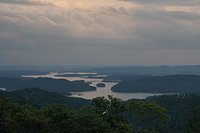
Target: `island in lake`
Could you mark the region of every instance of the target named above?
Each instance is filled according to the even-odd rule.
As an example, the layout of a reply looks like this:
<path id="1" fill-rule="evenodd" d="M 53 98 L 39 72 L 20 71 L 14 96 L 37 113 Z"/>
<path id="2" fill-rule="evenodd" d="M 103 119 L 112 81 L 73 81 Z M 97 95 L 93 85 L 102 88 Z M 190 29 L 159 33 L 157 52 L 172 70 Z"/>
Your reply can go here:
<path id="1" fill-rule="evenodd" d="M 105 87 L 105 84 L 103 83 L 99 83 L 95 85 L 98 87 Z"/>

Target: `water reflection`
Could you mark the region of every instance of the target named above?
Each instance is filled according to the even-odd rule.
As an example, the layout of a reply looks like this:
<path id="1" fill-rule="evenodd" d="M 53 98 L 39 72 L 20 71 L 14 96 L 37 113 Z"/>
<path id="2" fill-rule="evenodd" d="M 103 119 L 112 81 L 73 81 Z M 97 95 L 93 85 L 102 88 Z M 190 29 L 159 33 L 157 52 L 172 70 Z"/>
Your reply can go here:
<path id="1" fill-rule="evenodd" d="M 123 100 L 126 100 L 134 98 L 137 99 L 144 99 L 149 96 L 161 95 L 163 94 L 153 93 L 122 93 L 112 92 L 111 89 L 114 85 L 118 84 L 118 82 L 103 82 L 103 78 L 101 78 L 107 75 L 102 75 L 102 77 L 101 76 L 96 73 L 76 73 L 72 72 L 66 73 L 60 73 L 55 72 L 44 75 L 25 75 L 21 77 L 41 78 L 46 78 L 59 79 L 63 79 L 71 81 L 75 81 L 82 80 L 86 82 L 87 83 L 89 82 L 90 84 L 89 85 L 97 88 L 96 91 L 78 92 L 71 92 L 72 95 L 69 97 L 77 97 L 81 98 L 90 99 L 95 98 L 99 96 L 105 96 L 112 95 L 115 97 L 119 98 Z M 72 76 L 74 77 L 66 76 L 68 77 L 63 76 L 66 74 L 78 74 L 80 75 L 76 77 Z M 95 78 L 90 78 L 83 76 L 87 74 L 91 74 L 95 75 Z M 104 83 L 105 85 L 105 87 L 97 87 L 95 86 L 99 83 Z"/>

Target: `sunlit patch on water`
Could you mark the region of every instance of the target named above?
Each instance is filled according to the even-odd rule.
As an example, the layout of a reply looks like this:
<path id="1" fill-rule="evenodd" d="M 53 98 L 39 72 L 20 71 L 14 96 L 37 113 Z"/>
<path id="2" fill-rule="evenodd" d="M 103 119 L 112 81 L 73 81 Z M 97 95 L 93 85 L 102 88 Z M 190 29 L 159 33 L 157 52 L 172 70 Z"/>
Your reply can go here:
<path id="1" fill-rule="evenodd" d="M 86 82 L 84 83 L 89 83 L 89 85 L 97 88 L 96 91 L 78 92 L 71 92 L 72 95 L 69 97 L 76 97 L 80 98 L 89 99 L 95 98 L 101 96 L 105 96 L 112 95 L 123 100 L 133 99 L 145 99 L 146 97 L 158 95 L 163 95 L 159 93 L 119 93 L 111 91 L 111 88 L 115 85 L 119 83 L 117 82 L 103 82 L 103 77 L 108 76 L 106 75 L 99 75 L 96 73 L 85 73 L 81 72 L 77 73 L 73 72 L 69 72 L 61 73 L 53 72 L 48 74 L 42 75 L 24 75 L 21 77 L 38 78 L 46 78 L 59 79 L 63 79 L 71 81 L 78 81 L 82 80 Z M 81 76 L 66 77 L 64 76 L 61 76 L 65 74 L 76 74 Z M 95 86 L 99 83 L 104 83 L 105 85 L 105 87 L 97 87 Z M 87 74 L 95 75 L 95 77 L 93 78 L 89 78 L 83 75 L 89 75 Z"/>

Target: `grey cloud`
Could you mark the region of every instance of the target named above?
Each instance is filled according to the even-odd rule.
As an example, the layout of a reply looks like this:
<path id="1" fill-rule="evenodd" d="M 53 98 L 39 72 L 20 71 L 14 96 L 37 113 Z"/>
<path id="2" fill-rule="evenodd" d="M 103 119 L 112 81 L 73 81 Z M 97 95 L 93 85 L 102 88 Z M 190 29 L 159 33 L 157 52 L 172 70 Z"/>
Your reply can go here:
<path id="1" fill-rule="evenodd" d="M 190 12 L 192 13 L 186 12 L 182 12 L 184 11 L 180 12 L 182 11 L 173 11 L 169 12 L 165 12 L 166 16 L 168 16 L 174 19 L 183 20 L 192 20 L 190 21 L 200 20 L 200 14 L 194 13 Z"/>
<path id="2" fill-rule="evenodd" d="M 135 31 L 137 34 L 143 41 L 142 43 L 147 45 L 151 45 L 154 49 L 158 48 L 159 49 L 165 48 L 170 49 L 200 49 L 199 41 L 198 37 L 200 36 L 200 27 L 197 25 L 200 25 L 200 15 L 198 14 L 189 13 L 183 12 L 168 12 L 155 10 L 153 11 L 147 11 L 141 10 L 135 12 L 135 18 L 137 21 L 138 25 Z"/>
<path id="3" fill-rule="evenodd" d="M 192 20 L 190 21 L 199 20 L 200 18 L 200 14 L 191 12 L 177 11 L 172 11 L 168 12 L 170 11 L 158 10 L 153 10 L 149 9 L 151 10 L 139 10 L 135 11 L 135 15 L 139 17 L 142 17 L 147 19 L 162 20 L 166 22 L 168 22 L 167 20 Z"/>
<path id="4" fill-rule="evenodd" d="M 115 13 L 119 15 L 120 14 L 125 15 L 129 15 L 130 16 L 134 14 L 131 14 L 131 11 L 126 9 L 122 7 L 118 8 L 113 7 L 109 7 L 107 8 L 101 8 L 106 11 L 104 12 L 110 12 Z"/>
<path id="5" fill-rule="evenodd" d="M 145 6 L 138 9 L 130 8 L 126 8 L 123 6 L 116 7 L 112 6 L 101 7 L 100 10 L 88 9 L 60 9 L 55 7 L 53 8 L 44 7 L 38 8 L 38 12 L 31 13 L 32 11 L 32 7 L 21 10 L 21 6 L 12 10 L 10 8 L 6 9 L 0 9 L 0 60 L 2 64 L 64 64 L 68 65 L 91 64 L 153 64 L 200 63 L 198 58 L 200 55 L 200 43 L 199 39 L 200 33 L 200 14 L 194 12 L 174 11 L 167 11 L 163 9 L 158 9 L 154 6 L 147 8 L 145 4 L 151 3 L 143 0 L 139 1 L 135 0 L 134 2 L 137 2 Z M 181 4 L 176 0 L 167 2 L 166 0 L 161 1 L 153 0 L 148 0 L 154 3 L 166 5 L 166 3 Z M 20 4 L 16 0 L 12 0 L 12 2 L 8 2 L 0 0 L 0 2 L 10 4 Z M 24 0 L 20 3 L 25 6 L 26 4 L 35 5 L 40 5 L 40 3 L 23 3 Z M 188 1 L 185 5 L 191 6 Z"/>
<path id="6" fill-rule="evenodd" d="M 49 18 L 45 16 L 40 16 L 40 19 L 51 25 L 56 26 L 57 26 L 57 23 L 52 20 Z"/>
<path id="7" fill-rule="evenodd" d="M 195 6 L 200 5 L 200 1 L 198 0 L 118 0 L 121 1 L 133 2 L 145 5 L 147 4 L 154 5 L 169 5 L 167 6 L 171 5 L 172 7 L 172 5 L 187 6 Z"/>
<path id="8" fill-rule="evenodd" d="M 53 6 L 53 4 L 49 2 L 34 1 L 30 0 L 0 0 L 0 3 L 9 4 L 22 5 L 37 6 Z"/>
<path id="9" fill-rule="evenodd" d="M 125 41 L 128 42 L 126 46 L 122 45 L 128 50 L 134 50 L 134 49 L 138 50 L 138 45 L 140 50 L 141 49 L 200 49 L 199 40 L 200 33 L 200 29 L 198 25 L 200 25 L 200 14 L 191 12 L 177 11 L 169 11 L 154 9 L 147 9 L 127 10 L 125 9 L 121 11 L 119 9 L 112 7 L 109 8 L 105 9 L 109 12 L 112 12 L 118 14 L 123 14 L 133 18 L 132 19 L 135 24 L 135 28 L 134 28 L 132 33 L 130 32 L 133 36 L 137 34 L 137 38 L 132 40 L 133 41 Z"/>

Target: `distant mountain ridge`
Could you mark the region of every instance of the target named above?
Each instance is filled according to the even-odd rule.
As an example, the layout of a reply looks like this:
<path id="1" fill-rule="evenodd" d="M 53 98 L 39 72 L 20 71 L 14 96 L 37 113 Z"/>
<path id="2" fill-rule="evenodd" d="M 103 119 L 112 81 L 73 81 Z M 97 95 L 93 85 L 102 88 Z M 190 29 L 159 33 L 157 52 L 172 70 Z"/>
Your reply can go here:
<path id="1" fill-rule="evenodd" d="M 121 67 L 104 67 L 94 68 L 93 71 L 95 72 L 107 74 L 119 74 L 136 75 L 167 75 L 184 74 L 189 74 L 200 75 L 200 65 L 186 65 L 184 66 L 139 66 Z"/>
<path id="2" fill-rule="evenodd" d="M 0 72 L 7 71 L 7 72 L 11 71 L 31 71 L 39 73 L 40 72 L 44 73 L 42 72 L 48 73 L 53 71 L 60 72 L 96 72 L 100 74 L 102 73 L 105 74 L 121 74 L 148 75 L 163 75 L 182 74 L 193 74 L 200 75 L 200 65 L 184 65 L 170 66 L 166 65 L 148 66 L 119 66 L 115 65 L 109 66 L 110 65 L 92 66 L 73 66 L 51 65 L 38 66 L 36 65 L 20 65 L 12 66 L 6 65 L 8 66 L 1 66 L 0 64 Z"/>

